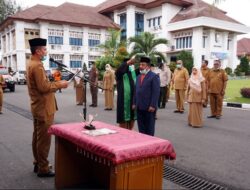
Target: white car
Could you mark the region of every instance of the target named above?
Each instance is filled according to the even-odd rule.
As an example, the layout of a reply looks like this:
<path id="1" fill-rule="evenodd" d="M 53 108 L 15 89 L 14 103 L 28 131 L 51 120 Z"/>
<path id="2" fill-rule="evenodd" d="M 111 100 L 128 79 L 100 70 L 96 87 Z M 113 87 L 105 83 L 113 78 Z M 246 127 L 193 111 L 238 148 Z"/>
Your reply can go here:
<path id="1" fill-rule="evenodd" d="M 20 71 L 22 70 L 15 72 L 13 76 L 17 84 L 26 84 L 26 71 Z"/>

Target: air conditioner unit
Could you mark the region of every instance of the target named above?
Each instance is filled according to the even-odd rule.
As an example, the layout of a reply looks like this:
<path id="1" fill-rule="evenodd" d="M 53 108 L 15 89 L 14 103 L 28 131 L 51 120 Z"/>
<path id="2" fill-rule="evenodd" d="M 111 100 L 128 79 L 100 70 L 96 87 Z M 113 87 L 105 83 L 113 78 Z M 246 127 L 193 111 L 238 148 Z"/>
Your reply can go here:
<path id="1" fill-rule="evenodd" d="M 51 49 L 54 49 L 52 50 L 56 49 L 56 46 L 55 45 L 51 45 Z"/>
<path id="2" fill-rule="evenodd" d="M 154 26 L 154 30 L 157 30 L 158 28 L 158 26 Z"/>
<path id="3" fill-rule="evenodd" d="M 173 44 L 171 47 L 171 51 L 174 51 L 175 50 L 175 46 Z"/>

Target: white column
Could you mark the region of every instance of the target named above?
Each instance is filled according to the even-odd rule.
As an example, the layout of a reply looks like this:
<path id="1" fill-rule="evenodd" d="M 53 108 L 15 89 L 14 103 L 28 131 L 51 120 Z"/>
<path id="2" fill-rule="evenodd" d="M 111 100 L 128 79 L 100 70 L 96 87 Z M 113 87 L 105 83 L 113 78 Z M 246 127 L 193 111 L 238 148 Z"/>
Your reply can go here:
<path id="1" fill-rule="evenodd" d="M 202 27 L 198 27 L 193 29 L 192 46 L 193 52 L 192 50 L 194 61 L 194 66 L 200 67 L 201 66 L 202 56 L 202 41 L 203 33 L 203 29 Z M 185 60 L 184 61 L 185 63 Z"/>
<path id="2" fill-rule="evenodd" d="M 70 68 L 70 58 L 71 48 L 69 43 L 69 39 L 70 33 L 69 35 L 70 26 L 68 25 L 63 25 L 63 32 L 64 30 L 63 40 L 62 51 L 64 56 L 63 57 L 63 63 Z"/>
<path id="3" fill-rule="evenodd" d="M 116 24 L 120 24 L 119 19 L 118 13 L 115 9 L 114 14 L 114 21 Z"/>
<path id="4" fill-rule="evenodd" d="M 127 6 L 127 24 L 126 22 L 127 28 L 127 39 L 131 37 L 135 36 L 135 6 L 131 5 Z"/>
<path id="5" fill-rule="evenodd" d="M 14 51 L 13 50 L 13 39 L 12 32 L 10 29 L 9 36 L 10 37 L 9 42 L 10 42 L 9 47 L 10 52 Z"/>
<path id="6" fill-rule="evenodd" d="M 87 68 L 88 66 L 88 52 L 89 54 L 88 46 L 88 42 L 89 36 L 88 38 L 89 34 L 88 36 L 89 29 L 88 27 L 84 27 L 83 30 L 83 52 L 84 56 L 83 58 L 83 62 L 86 63 Z"/>
<path id="7" fill-rule="evenodd" d="M 233 44 L 230 47 L 230 51 L 228 55 L 231 55 L 229 56 L 228 57 L 229 61 L 228 66 L 234 70 L 237 66 L 239 62 L 237 56 L 237 36 L 238 35 L 234 34 L 231 42 Z"/>
<path id="8" fill-rule="evenodd" d="M 208 41 L 208 50 L 207 52 L 209 64 L 208 67 L 211 68 L 213 67 L 214 58 L 211 56 L 211 52 L 215 51 L 214 50 L 215 40 L 215 29 L 211 29 L 209 30 Z"/>
<path id="9" fill-rule="evenodd" d="M 16 40 L 16 56 L 17 64 L 17 68 L 26 68 L 26 54 L 25 43 L 24 26 L 24 22 L 20 21 L 16 21 L 18 22 L 15 22 Z"/>

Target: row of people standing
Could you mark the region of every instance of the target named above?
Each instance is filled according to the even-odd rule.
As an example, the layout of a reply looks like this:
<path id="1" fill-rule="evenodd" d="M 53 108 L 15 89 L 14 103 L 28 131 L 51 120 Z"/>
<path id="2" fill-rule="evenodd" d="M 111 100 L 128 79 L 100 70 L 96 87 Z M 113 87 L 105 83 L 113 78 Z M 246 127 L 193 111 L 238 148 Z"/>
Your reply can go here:
<path id="1" fill-rule="evenodd" d="M 227 83 L 228 78 L 226 72 L 220 68 L 221 64 L 220 60 L 215 60 L 212 70 L 207 67 L 208 61 L 204 60 L 200 69 L 196 67 L 193 68 L 189 79 L 188 71 L 184 68 L 181 60 L 177 60 L 177 67 L 174 72 L 172 80 L 172 86 L 175 90 L 176 105 L 177 109 L 173 112 L 178 113 L 184 113 L 184 106 L 186 90 L 187 90 L 187 101 L 189 104 L 188 125 L 195 127 L 201 127 L 203 124 L 203 112 L 202 108 L 207 106 L 208 100 L 208 96 L 210 97 L 210 101 L 211 115 L 207 118 L 213 118 L 220 119 L 222 112 L 223 100 Z"/>

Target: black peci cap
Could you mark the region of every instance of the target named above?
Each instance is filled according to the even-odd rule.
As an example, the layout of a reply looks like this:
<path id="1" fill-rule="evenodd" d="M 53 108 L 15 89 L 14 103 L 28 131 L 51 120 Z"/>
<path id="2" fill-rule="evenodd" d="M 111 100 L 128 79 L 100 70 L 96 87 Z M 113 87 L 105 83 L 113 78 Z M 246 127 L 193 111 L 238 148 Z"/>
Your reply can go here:
<path id="1" fill-rule="evenodd" d="M 29 39 L 29 43 L 30 47 L 41 46 L 46 46 L 47 42 L 47 40 L 42 38 L 35 38 L 30 40 Z"/>
<path id="2" fill-rule="evenodd" d="M 150 59 L 151 58 L 147 57 L 144 56 L 140 58 L 140 62 L 144 62 L 148 64 L 149 66 L 151 61 Z"/>

